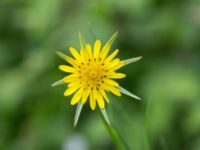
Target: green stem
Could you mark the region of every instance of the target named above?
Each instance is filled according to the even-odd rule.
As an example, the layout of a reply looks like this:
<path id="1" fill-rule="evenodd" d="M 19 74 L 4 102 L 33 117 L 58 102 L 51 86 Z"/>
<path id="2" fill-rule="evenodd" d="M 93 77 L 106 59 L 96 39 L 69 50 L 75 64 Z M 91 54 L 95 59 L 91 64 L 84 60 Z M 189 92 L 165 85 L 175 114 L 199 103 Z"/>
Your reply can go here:
<path id="1" fill-rule="evenodd" d="M 119 135 L 112 125 L 109 125 L 105 120 L 101 112 L 99 111 L 101 110 L 98 110 L 98 114 L 99 114 L 105 126 L 108 131 L 108 132 L 110 135 L 117 148 L 117 150 L 126 150 L 126 149 Z"/>
<path id="2" fill-rule="evenodd" d="M 100 116 L 104 124 L 107 129 L 107 130 L 111 137 L 117 148 L 117 150 L 126 150 L 125 146 L 122 141 L 119 135 L 112 125 L 109 125 L 105 120 L 102 114 L 98 108 L 98 113 Z M 90 24 L 89 22 L 89 27 L 91 28 L 89 28 L 91 35 L 92 35 L 94 40 L 96 39 L 95 35 L 90 25 Z"/>

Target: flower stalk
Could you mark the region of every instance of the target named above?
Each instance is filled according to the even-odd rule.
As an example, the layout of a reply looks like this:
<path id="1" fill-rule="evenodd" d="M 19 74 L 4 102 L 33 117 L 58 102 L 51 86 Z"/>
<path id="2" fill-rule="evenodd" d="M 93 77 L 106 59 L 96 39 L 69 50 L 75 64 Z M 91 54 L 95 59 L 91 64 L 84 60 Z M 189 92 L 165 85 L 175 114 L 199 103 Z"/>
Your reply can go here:
<path id="1" fill-rule="evenodd" d="M 128 148 L 124 141 L 120 136 L 116 129 L 111 125 L 109 118 L 107 114 L 105 105 L 109 102 L 109 98 L 106 93 L 110 92 L 117 96 L 121 96 L 121 94 L 124 94 L 140 101 L 140 98 L 129 91 L 120 86 L 115 80 L 125 78 L 126 74 L 118 72 L 118 69 L 141 59 L 143 57 L 138 57 L 122 60 L 116 57 L 119 51 L 119 49 L 114 50 L 111 54 L 109 54 L 112 43 L 116 39 L 118 32 L 115 32 L 108 40 L 103 46 L 98 38 L 97 38 L 93 46 L 85 42 L 83 35 L 79 32 L 79 37 L 81 49 L 79 51 L 72 47 L 68 48 L 71 53 L 72 57 L 66 55 L 61 52 L 57 51 L 56 52 L 57 55 L 69 63 L 66 65 L 59 65 L 60 70 L 67 73 L 65 77 L 59 80 L 52 84 L 52 86 L 56 86 L 64 84 L 67 84 L 67 88 L 64 93 L 64 96 L 68 96 L 74 94 L 70 102 L 72 106 L 77 104 L 77 107 L 74 119 L 74 128 L 77 124 L 84 104 L 88 101 L 92 110 L 95 110 L 97 104 L 99 107 L 98 112 L 102 119 L 102 120 L 118 150 L 124 150 L 128 149 Z"/>
<path id="2" fill-rule="evenodd" d="M 118 133 L 111 124 L 108 124 L 103 115 L 101 111 L 101 110 L 98 109 L 98 113 L 101 118 L 102 121 L 107 130 L 113 141 L 114 142 L 117 149 L 118 150 L 127 150 L 125 147 L 124 143 L 123 143 L 121 138 L 120 137 Z"/>

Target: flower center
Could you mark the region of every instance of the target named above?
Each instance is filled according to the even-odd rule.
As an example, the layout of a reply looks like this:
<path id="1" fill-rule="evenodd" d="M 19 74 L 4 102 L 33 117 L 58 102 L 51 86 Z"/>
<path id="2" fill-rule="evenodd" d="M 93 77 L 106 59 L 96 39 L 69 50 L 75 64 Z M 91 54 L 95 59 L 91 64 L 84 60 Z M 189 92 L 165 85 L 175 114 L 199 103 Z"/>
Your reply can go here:
<path id="1" fill-rule="evenodd" d="M 89 73 L 89 77 L 93 79 L 97 77 L 97 72 L 93 70 L 90 72 Z"/>
<path id="2" fill-rule="evenodd" d="M 89 62 L 82 64 L 84 65 L 78 68 L 80 69 L 79 74 L 81 82 L 86 83 L 87 86 L 96 87 L 98 84 L 98 86 L 104 82 L 105 81 L 103 81 L 105 77 L 104 64 L 103 66 L 100 62 L 96 61 L 93 61 L 95 62 L 87 61 Z"/>

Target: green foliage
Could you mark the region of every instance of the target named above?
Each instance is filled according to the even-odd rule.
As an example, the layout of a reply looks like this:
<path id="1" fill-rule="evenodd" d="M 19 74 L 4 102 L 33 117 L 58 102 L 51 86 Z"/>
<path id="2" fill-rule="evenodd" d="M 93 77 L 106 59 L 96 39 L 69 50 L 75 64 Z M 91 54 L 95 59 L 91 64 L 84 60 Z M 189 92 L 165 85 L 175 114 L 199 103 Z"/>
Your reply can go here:
<path id="1" fill-rule="evenodd" d="M 199 1 L 195 0 L 173 0 L 169 1 L 165 0 L 99 0 L 95 1 L 71 0 L 59 0 L 55 1 L 41 0 L 30 1 L 22 0 L 11 1 L 7 0 L 1 0 L 0 5 L 0 84 L 0 149 L 7 150 L 52 150 L 63 149 L 64 145 L 77 134 L 84 139 L 88 149 L 96 150 L 109 149 L 116 149 L 108 133 L 96 111 L 91 111 L 88 104 L 84 106 L 77 127 L 73 129 L 73 123 L 76 107 L 70 106 L 69 99 L 63 96 L 65 85 L 58 87 L 51 87 L 52 83 L 62 78 L 64 74 L 58 70 L 57 66 L 64 62 L 55 55 L 55 49 L 69 55 L 68 47 L 73 46 L 80 49 L 79 32 L 83 32 L 86 42 L 93 42 L 96 36 L 105 42 L 112 33 L 119 31 L 118 37 L 111 49 L 120 49 L 119 57 L 123 60 L 134 57 L 143 56 L 142 60 L 126 66 L 122 71 L 127 74 L 127 78 L 120 80 L 121 86 L 140 97 L 141 101 L 135 100 L 125 95 L 118 97 L 110 95 L 110 103 L 107 107 L 107 112 L 110 117 L 110 121 L 123 140 L 127 148 L 131 150 L 200 150 L 200 81 L 199 57 L 200 59 L 199 42 L 200 38 Z"/>

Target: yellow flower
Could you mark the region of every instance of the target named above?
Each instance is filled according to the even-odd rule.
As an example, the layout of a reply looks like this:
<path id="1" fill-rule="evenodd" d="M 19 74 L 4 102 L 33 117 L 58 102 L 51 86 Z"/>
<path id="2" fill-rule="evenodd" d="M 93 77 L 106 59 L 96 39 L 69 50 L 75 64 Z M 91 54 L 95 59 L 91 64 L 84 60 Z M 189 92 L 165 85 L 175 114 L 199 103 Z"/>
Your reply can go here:
<path id="1" fill-rule="evenodd" d="M 78 103 L 77 112 L 76 111 L 75 121 L 74 125 L 76 125 L 83 105 L 88 101 L 92 110 L 95 110 L 97 103 L 100 108 L 104 116 L 109 124 L 109 120 L 106 113 L 105 108 L 105 102 L 109 103 L 109 99 L 106 93 L 110 92 L 118 96 L 121 96 L 121 92 L 137 99 L 141 99 L 128 91 L 121 87 L 119 85 L 114 79 L 120 79 L 126 77 L 126 75 L 122 73 L 116 71 L 127 64 L 134 62 L 142 58 L 138 57 L 122 61 L 118 58 L 115 58 L 119 52 L 118 48 L 109 55 L 109 52 L 112 44 L 117 35 L 117 32 L 112 35 L 112 36 L 105 45 L 102 46 L 101 42 L 98 38 L 95 42 L 93 47 L 89 44 L 85 44 L 82 34 L 79 34 L 81 47 L 80 51 L 76 50 L 75 48 L 71 47 L 69 49 L 73 57 L 67 56 L 60 52 L 57 52 L 58 56 L 59 56 L 68 62 L 68 65 L 60 65 L 59 69 L 69 74 L 61 80 L 54 83 L 53 86 L 67 83 L 68 87 L 64 93 L 64 96 L 68 96 L 74 94 L 71 100 L 71 105 L 74 105 Z"/>

